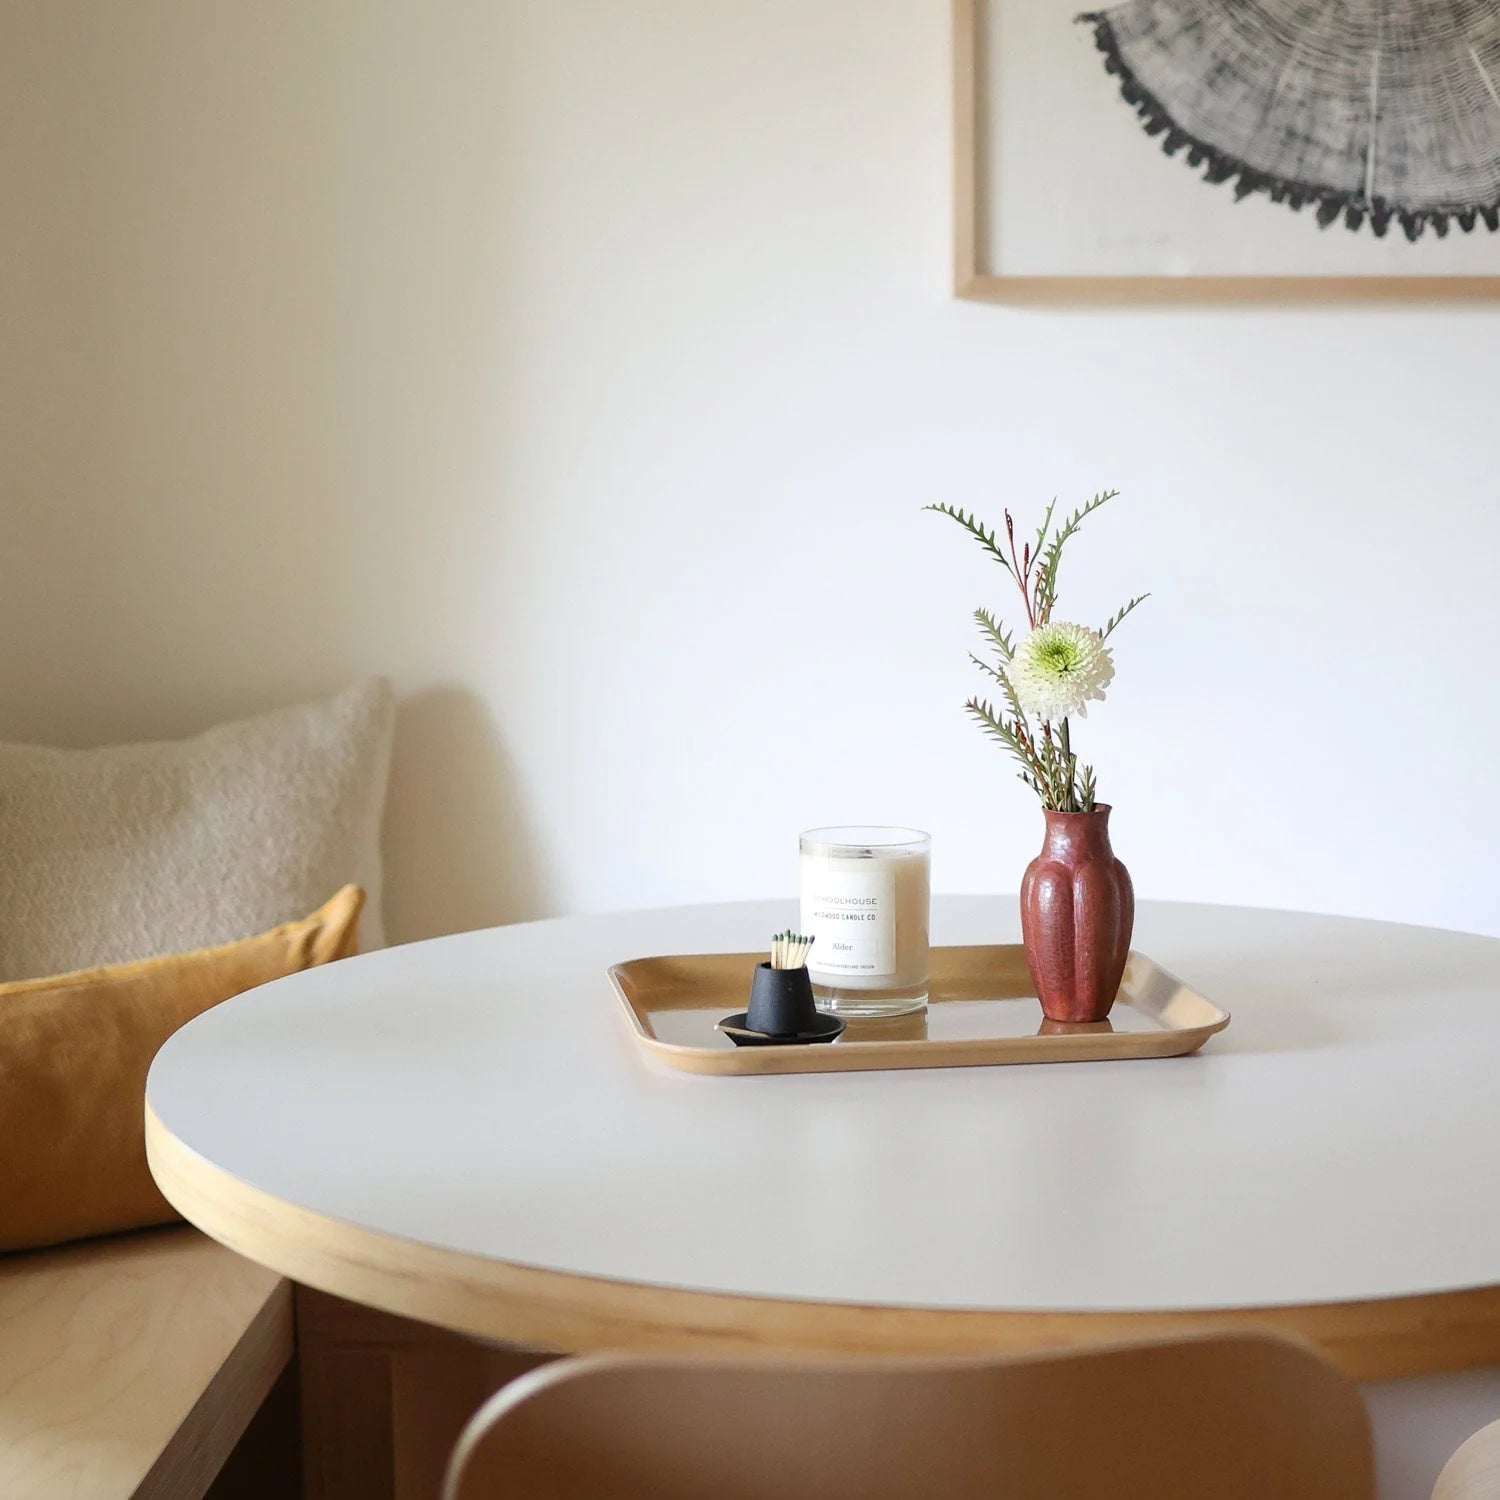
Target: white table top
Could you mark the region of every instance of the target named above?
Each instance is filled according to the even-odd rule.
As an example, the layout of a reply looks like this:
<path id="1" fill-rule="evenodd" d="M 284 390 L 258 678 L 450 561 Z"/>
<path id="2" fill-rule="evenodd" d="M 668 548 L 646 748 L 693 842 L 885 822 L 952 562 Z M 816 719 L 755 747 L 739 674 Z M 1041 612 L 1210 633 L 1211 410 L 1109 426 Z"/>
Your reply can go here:
<path id="1" fill-rule="evenodd" d="M 1500 1284 L 1500 940 L 1349 919 L 1177 904 L 1142 904 L 1133 944 L 1233 1013 L 1233 1024 L 1196 1056 L 1168 1060 L 779 1077 L 701 1077 L 672 1071 L 641 1054 L 604 974 L 609 963 L 644 954 L 752 949 L 793 916 L 787 902 L 586 917 L 491 930 L 397 948 L 293 976 L 221 1005 L 178 1032 L 153 1064 L 147 1094 L 162 1128 L 217 1169 L 282 1201 L 405 1239 L 530 1267 L 706 1292 L 936 1308 L 1088 1311 L 1241 1308 L 1402 1296 Z M 1016 942 L 1014 898 L 949 897 L 934 901 L 934 943 Z"/>

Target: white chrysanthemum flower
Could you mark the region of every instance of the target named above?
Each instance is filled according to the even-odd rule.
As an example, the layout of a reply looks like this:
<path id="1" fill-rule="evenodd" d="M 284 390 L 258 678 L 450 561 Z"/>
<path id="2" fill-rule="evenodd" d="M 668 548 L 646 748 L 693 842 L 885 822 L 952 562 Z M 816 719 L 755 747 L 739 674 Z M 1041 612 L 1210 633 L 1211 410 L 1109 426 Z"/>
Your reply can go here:
<path id="1" fill-rule="evenodd" d="M 1099 631 L 1071 623 L 1047 623 L 1033 630 L 1018 643 L 1006 671 L 1023 709 L 1041 719 L 1053 721 L 1074 715 L 1085 718 L 1087 701 L 1102 700 L 1114 674 L 1112 656 Z"/>

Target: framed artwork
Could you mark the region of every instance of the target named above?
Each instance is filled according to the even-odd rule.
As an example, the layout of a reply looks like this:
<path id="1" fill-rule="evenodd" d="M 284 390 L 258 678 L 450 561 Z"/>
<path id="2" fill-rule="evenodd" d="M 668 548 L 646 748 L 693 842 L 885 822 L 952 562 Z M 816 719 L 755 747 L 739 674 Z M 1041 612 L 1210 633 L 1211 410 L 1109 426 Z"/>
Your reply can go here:
<path id="1" fill-rule="evenodd" d="M 1013 300 L 1433 298 L 1500 295 L 1500 4 L 1493 0 L 1123 0 L 1080 15 L 1077 0 L 954 0 L 955 280 L 958 295 Z"/>

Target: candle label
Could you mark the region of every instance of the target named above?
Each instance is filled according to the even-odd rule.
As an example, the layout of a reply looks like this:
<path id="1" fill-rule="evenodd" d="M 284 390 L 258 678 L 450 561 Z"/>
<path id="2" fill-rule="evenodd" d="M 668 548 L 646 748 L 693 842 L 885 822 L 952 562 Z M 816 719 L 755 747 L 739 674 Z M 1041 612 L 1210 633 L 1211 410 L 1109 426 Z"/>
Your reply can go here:
<path id="1" fill-rule="evenodd" d="M 890 866 L 857 868 L 864 861 L 849 860 L 850 869 L 824 867 L 805 882 L 802 895 L 801 931 L 816 938 L 807 960 L 812 972 L 839 975 L 890 976 L 896 972 L 895 921 L 895 876 Z"/>

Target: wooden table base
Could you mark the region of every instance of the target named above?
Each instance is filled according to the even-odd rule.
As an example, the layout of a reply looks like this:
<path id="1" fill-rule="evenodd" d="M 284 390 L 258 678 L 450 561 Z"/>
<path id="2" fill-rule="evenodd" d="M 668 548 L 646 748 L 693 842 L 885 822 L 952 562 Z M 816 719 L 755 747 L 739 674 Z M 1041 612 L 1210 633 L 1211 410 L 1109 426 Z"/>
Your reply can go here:
<path id="1" fill-rule="evenodd" d="M 505 1383 L 555 1356 L 491 1345 L 352 1303 L 300 1286 L 295 1299 L 302 1410 L 304 1500 L 437 1500 L 447 1459 L 463 1425 L 485 1399 Z"/>

